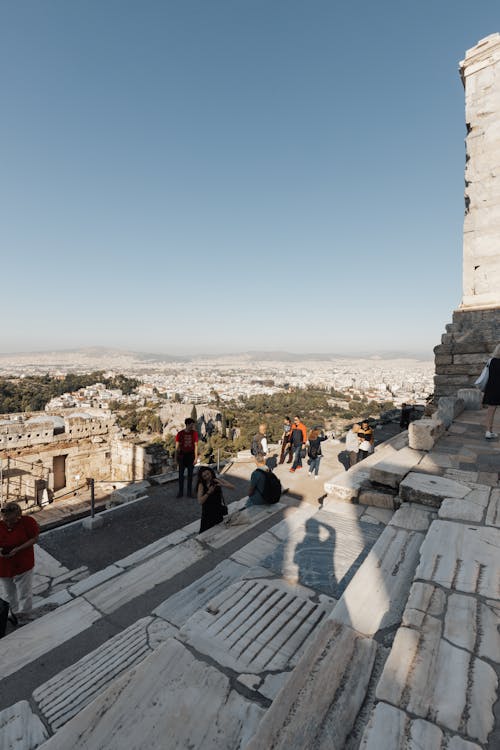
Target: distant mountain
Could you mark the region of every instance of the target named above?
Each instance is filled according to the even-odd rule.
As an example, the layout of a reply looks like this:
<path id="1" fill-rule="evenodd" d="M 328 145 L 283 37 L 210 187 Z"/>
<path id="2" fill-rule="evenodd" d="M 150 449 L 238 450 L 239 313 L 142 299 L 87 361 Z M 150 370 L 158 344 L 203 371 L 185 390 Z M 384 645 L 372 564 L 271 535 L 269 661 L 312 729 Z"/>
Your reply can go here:
<path id="1" fill-rule="evenodd" d="M 424 361 L 431 361 L 433 356 L 429 352 L 387 351 L 380 352 L 333 353 L 296 353 L 280 351 L 251 351 L 236 353 L 204 353 L 188 355 L 173 355 L 162 353 L 137 352 L 101 346 L 73 349 L 30 352 L 8 353 L 0 353 L 0 360 L 5 359 L 30 360 L 30 362 L 42 361 L 46 363 L 51 360 L 58 362 L 62 360 L 83 358 L 88 360 L 105 363 L 117 358 L 144 363 L 149 362 L 154 363 L 195 362 L 201 360 L 214 360 L 222 359 L 226 360 L 256 362 L 260 361 L 265 362 L 273 361 L 280 362 L 329 361 L 343 359 L 366 359 L 381 360 L 408 359 Z"/>

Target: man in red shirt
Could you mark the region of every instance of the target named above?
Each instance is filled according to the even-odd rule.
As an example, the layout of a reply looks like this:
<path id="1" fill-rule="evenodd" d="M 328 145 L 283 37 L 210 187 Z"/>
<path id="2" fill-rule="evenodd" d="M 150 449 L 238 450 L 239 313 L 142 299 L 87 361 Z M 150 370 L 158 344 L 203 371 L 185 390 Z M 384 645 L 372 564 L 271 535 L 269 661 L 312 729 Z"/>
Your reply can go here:
<path id="1" fill-rule="evenodd" d="M 31 516 L 22 516 L 21 508 L 17 503 L 9 502 L 0 510 L 0 582 L 3 588 L 5 598 L 9 603 L 11 611 L 18 619 L 20 624 L 29 617 L 32 607 L 32 583 L 34 564 L 34 545 L 38 539 L 39 531 L 38 523 Z"/>
<path id="2" fill-rule="evenodd" d="M 187 493 L 189 497 L 193 497 L 192 488 L 193 468 L 198 456 L 198 432 L 194 429 L 195 423 L 192 418 L 185 418 L 185 429 L 178 432 L 175 439 L 176 445 L 176 459 L 178 464 L 179 474 L 179 488 L 177 496 L 178 498 L 183 496 L 184 484 L 184 473 L 187 468 Z"/>

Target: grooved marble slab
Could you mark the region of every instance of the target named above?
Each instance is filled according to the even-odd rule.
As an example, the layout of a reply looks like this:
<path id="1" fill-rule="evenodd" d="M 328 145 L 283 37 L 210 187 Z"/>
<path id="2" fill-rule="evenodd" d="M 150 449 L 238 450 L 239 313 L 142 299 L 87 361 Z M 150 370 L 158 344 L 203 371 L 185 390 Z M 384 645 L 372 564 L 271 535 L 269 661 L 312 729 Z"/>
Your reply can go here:
<path id="1" fill-rule="evenodd" d="M 340 597 L 371 548 L 382 532 L 382 528 L 378 525 L 348 518 L 325 511 L 319 511 L 291 530 L 287 536 L 272 552 L 258 563 L 263 566 L 272 570 L 290 581 L 299 581 L 303 585 L 320 591 L 336 599 Z"/>
<path id="2" fill-rule="evenodd" d="M 231 689 L 229 679 L 215 668 L 197 659 L 181 644 L 174 639 L 170 639 L 152 654 L 113 682 L 103 693 L 39 748 L 42 750 L 167 750 L 240 750 L 255 731 L 264 711 Z"/>
<path id="3" fill-rule="evenodd" d="M 0 746 L 2 750 L 33 750 L 48 738 L 48 732 L 38 717 L 34 715 L 27 701 L 23 700 L 1 711 L 0 712 Z"/>
<path id="4" fill-rule="evenodd" d="M 455 498 L 460 499 L 466 496 L 471 490 L 471 488 L 452 479 L 414 472 L 410 472 L 401 483 L 399 492 L 402 500 L 411 502 L 415 502 L 439 508 L 444 498 Z"/>
<path id="5" fill-rule="evenodd" d="M 155 648 L 177 631 L 162 620 L 147 617 L 139 620 L 128 628 L 106 642 L 101 646 L 35 689 L 33 697 L 51 729 L 55 731 L 65 724 L 102 692 L 116 677 L 145 658 Z"/>
<path id="6" fill-rule="evenodd" d="M 187 541 L 169 549 L 158 555 L 148 559 L 143 563 L 128 569 L 118 577 L 106 582 L 85 594 L 85 598 L 89 601 L 101 612 L 108 614 L 159 584 L 171 578 L 199 560 L 207 554 L 196 541 L 192 540 Z"/>
<path id="7" fill-rule="evenodd" d="M 399 527 L 407 530 L 422 531 L 427 531 L 431 523 L 435 519 L 436 515 L 434 510 L 428 507 L 413 503 L 404 503 L 393 515 L 389 525 Z"/>
<path id="8" fill-rule="evenodd" d="M 248 572 L 247 567 L 228 559 L 222 562 L 202 577 L 167 599 L 154 610 L 152 613 L 179 627 L 185 624 L 189 617 L 204 606 L 225 588 Z"/>
<path id="9" fill-rule="evenodd" d="M 143 562 L 149 558 L 153 557 L 172 547 L 185 541 L 189 538 L 189 534 L 184 529 L 179 529 L 137 550 L 131 554 L 114 563 L 121 568 L 125 569 Z"/>
<path id="10" fill-rule="evenodd" d="M 245 750 L 282 750 L 299 749 L 330 750 L 343 747 L 365 697 L 377 649 L 376 643 L 356 633 L 352 629 L 327 620 L 322 625 L 291 675 L 272 703 L 257 731 Z"/>
<path id="11" fill-rule="evenodd" d="M 381 702 L 376 707 L 365 730 L 359 750 L 481 750 L 479 746 L 464 740 L 459 737 L 447 738 L 437 726 L 421 719 L 413 719 L 405 713 L 398 709 Z"/>
<path id="12" fill-rule="evenodd" d="M 402 529 L 389 525 L 384 530 L 334 609 L 330 617 L 335 621 L 352 627 L 360 633 L 371 636 L 379 630 L 399 623 L 419 558 L 419 550 L 424 538 L 422 533 Z"/>
<path id="13" fill-rule="evenodd" d="M 102 616 L 89 602 L 80 598 L 62 606 L 39 619 L 17 630 L 0 640 L 0 678 L 6 677 L 80 633 L 90 626 Z"/>
<path id="14" fill-rule="evenodd" d="M 286 670 L 295 665 L 308 639 L 332 607 L 332 603 L 324 602 L 317 603 L 288 590 L 285 583 L 275 584 L 267 579 L 242 581 L 232 584 L 210 602 L 205 609 L 194 614 L 180 631 L 179 637 L 198 650 L 209 655 L 222 665 L 236 671 L 255 674 L 264 671 Z"/>
<path id="15" fill-rule="evenodd" d="M 456 647 L 442 637 L 442 621 L 426 614 L 417 628 L 402 627 L 398 630 L 376 691 L 377 698 L 407 711 L 411 714 L 428 719 L 454 732 L 460 732 L 470 739 L 485 743 L 494 725 L 493 707 L 497 698 L 498 679 L 492 667 L 463 648 Z"/>
<path id="16" fill-rule="evenodd" d="M 422 546 L 420 563 L 416 572 L 416 578 L 435 583 L 444 587 L 467 593 L 476 593 L 492 599 L 500 599 L 500 530 L 492 527 L 484 527 L 438 520 L 433 522 Z"/>
<path id="17" fill-rule="evenodd" d="M 486 524 L 490 526 L 494 526 L 500 528 L 500 489 L 492 489 L 489 503 L 486 516 Z"/>

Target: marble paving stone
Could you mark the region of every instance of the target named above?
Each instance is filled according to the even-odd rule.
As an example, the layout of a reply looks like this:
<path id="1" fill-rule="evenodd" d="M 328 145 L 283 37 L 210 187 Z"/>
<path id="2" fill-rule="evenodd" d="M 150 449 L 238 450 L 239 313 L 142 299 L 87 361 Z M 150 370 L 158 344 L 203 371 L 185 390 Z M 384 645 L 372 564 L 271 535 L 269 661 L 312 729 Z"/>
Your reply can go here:
<path id="1" fill-rule="evenodd" d="M 122 569 L 116 565 L 110 565 L 76 583 L 68 588 L 69 593 L 76 597 L 84 593 L 106 581 L 122 573 Z"/>
<path id="2" fill-rule="evenodd" d="M 85 630 L 101 617 L 100 613 L 84 599 L 80 598 L 62 606 L 7 636 L 0 640 L 0 678 L 10 675 Z"/>
<path id="3" fill-rule="evenodd" d="M 386 527 L 334 609 L 330 617 L 337 622 L 350 626 L 364 635 L 372 636 L 380 629 L 393 626 L 399 622 L 406 602 L 407 593 L 418 562 L 419 550 L 424 537 L 421 533 L 399 529 L 390 525 Z"/>
<path id="4" fill-rule="evenodd" d="M 346 517 L 352 520 L 355 520 L 360 518 L 366 510 L 365 506 L 354 504 L 340 503 L 334 500 L 329 499 L 326 497 L 321 508 L 324 511 L 335 513 L 336 515 Z"/>
<path id="5" fill-rule="evenodd" d="M 198 610 L 205 606 L 209 601 L 248 571 L 247 567 L 230 560 L 225 560 L 208 573 L 180 591 L 167 599 L 154 610 L 154 614 L 180 627 Z"/>
<path id="6" fill-rule="evenodd" d="M 394 511 L 397 502 L 397 498 L 395 494 L 395 490 L 388 488 L 384 491 L 379 488 L 368 487 L 361 487 L 358 497 L 358 503 L 361 505 L 391 510 Z M 329 501 L 330 503 L 337 501 Z"/>
<path id="7" fill-rule="evenodd" d="M 90 602 L 101 612 L 109 614 L 128 602 L 174 576 L 204 557 L 207 553 L 193 540 L 189 540 L 147 560 L 141 564 L 128 569 L 118 577 L 104 583 L 85 594 L 85 598 Z"/>
<path id="8" fill-rule="evenodd" d="M 259 688 L 259 692 L 270 700 L 274 700 L 279 691 L 282 689 L 289 676 L 288 672 L 280 672 L 282 673 L 268 675 L 265 679 L 263 683 Z"/>
<path id="9" fill-rule="evenodd" d="M 282 511 L 286 506 L 282 503 L 278 503 L 268 506 L 262 506 L 248 509 L 250 513 L 246 514 L 246 523 L 242 524 L 220 524 L 209 529 L 198 536 L 198 540 L 216 549 L 222 547 L 254 527 L 265 519 Z"/>
<path id="10" fill-rule="evenodd" d="M 35 689 L 33 697 L 45 719 L 54 732 L 70 720 L 103 691 L 118 676 L 143 659 L 176 631 L 162 620 L 154 620 L 150 617 L 139 620 L 128 628 L 106 642 L 101 646 Z"/>
<path id="11" fill-rule="evenodd" d="M 481 471 L 478 474 L 478 482 L 487 485 L 491 487 L 497 487 L 499 479 L 500 474 L 497 472 L 494 473 Z"/>
<path id="12" fill-rule="evenodd" d="M 500 602 L 487 601 L 486 603 L 479 605 L 479 631 L 480 635 L 478 647 L 478 655 L 498 664 L 500 664 Z"/>
<path id="13" fill-rule="evenodd" d="M 373 712 L 363 735 L 359 750 L 444 750 L 442 731 L 436 726 L 427 721 L 420 719 L 411 719 L 405 712 L 380 701 Z"/>
<path id="14" fill-rule="evenodd" d="M 426 583 L 414 582 L 411 588 L 402 621 L 403 625 L 412 624 L 409 618 L 411 612 L 418 611 L 423 615 L 428 614 L 439 618 L 443 615 L 446 605 L 446 593 L 441 589 Z"/>
<path id="15" fill-rule="evenodd" d="M 72 600 L 73 598 L 66 588 L 64 588 L 48 596 L 33 596 L 33 608 L 35 611 L 48 605 L 60 606 Z"/>
<path id="16" fill-rule="evenodd" d="M 430 475 L 412 472 L 400 483 L 400 497 L 405 501 L 411 501 L 434 507 L 439 507 L 444 498 L 463 498 L 471 489 L 456 481 L 442 477 L 438 477 Z"/>
<path id="17" fill-rule="evenodd" d="M 274 549 L 280 544 L 280 540 L 274 535 L 272 530 L 260 535 L 232 555 L 231 559 L 245 566 L 250 567 L 259 565 L 260 561 L 264 559 L 273 552 Z"/>
<path id="18" fill-rule="evenodd" d="M 500 489 L 492 489 L 489 503 L 486 516 L 486 523 L 488 526 L 492 526 L 500 528 Z"/>
<path id="19" fill-rule="evenodd" d="M 413 469 L 417 466 L 425 454 L 420 451 L 416 451 L 409 447 L 405 447 L 399 451 L 395 451 L 390 457 L 381 459 L 374 465 L 370 468 L 370 481 L 374 482 L 394 488 L 397 488 L 404 477 Z"/>
<path id="20" fill-rule="evenodd" d="M 439 474 L 441 469 L 445 469 L 453 467 L 452 456 L 446 453 L 440 453 L 439 451 L 433 450 L 428 453 L 422 460 L 419 466 L 419 470 Z"/>
<path id="21" fill-rule="evenodd" d="M 210 602 L 205 609 L 195 613 L 180 630 L 179 638 L 223 665 L 238 672 L 255 673 L 266 671 L 286 670 L 295 665 L 312 633 L 331 610 L 331 605 L 317 604 L 288 591 L 285 584 L 278 586 L 271 581 L 262 579 L 250 581 L 242 581 L 232 584 Z"/>
<path id="22" fill-rule="evenodd" d="M 485 472 L 496 473 L 500 472 L 500 451 L 495 452 L 490 454 L 484 453 L 478 456 L 477 459 L 478 470 L 481 472 Z"/>
<path id="23" fill-rule="evenodd" d="M 238 750 L 244 747 L 261 720 L 264 710 L 231 689 L 229 679 L 215 668 L 197 659 L 181 644 L 174 639 L 170 639 L 151 655 L 119 677 L 95 700 L 40 747 L 40 750 L 134 750 L 203 750 Z"/>
<path id="24" fill-rule="evenodd" d="M 33 750 L 48 738 L 48 732 L 38 717 L 32 711 L 28 702 L 23 700 L 5 709 L 0 711 L 0 746 L 2 750 Z"/>
<path id="25" fill-rule="evenodd" d="M 471 464 L 471 469 L 455 468 L 446 469 L 444 477 L 458 482 L 467 484 L 472 483 L 477 483 L 478 479 L 478 473 L 475 466 L 473 471 Z"/>
<path id="26" fill-rule="evenodd" d="M 496 700 L 498 681 L 494 671 L 488 664 L 441 638 L 442 623 L 435 618 L 426 615 L 420 629 L 399 628 L 376 690 L 376 697 L 420 717 L 430 719 L 456 733 L 465 726 L 467 738 L 484 743 L 494 724 L 493 707 Z M 454 686 L 450 695 L 450 685 Z"/>
<path id="27" fill-rule="evenodd" d="M 500 530 L 490 527 L 482 527 L 446 521 L 438 520 L 431 525 L 421 549 L 421 560 L 415 575 L 416 578 L 434 583 L 460 592 L 477 594 L 494 599 L 500 599 L 500 557 L 498 553 L 500 546 Z"/>
<path id="28" fill-rule="evenodd" d="M 393 515 L 389 525 L 409 530 L 418 531 L 427 531 L 432 521 L 436 515 L 434 511 L 427 506 L 423 506 L 419 504 L 411 503 L 404 503 Z"/>
<path id="29" fill-rule="evenodd" d="M 386 508 L 374 507 L 369 507 L 366 511 L 361 518 L 362 522 L 374 523 L 387 525 L 391 520 L 394 514 L 394 511 Z"/>
<path id="30" fill-rule="evenodd" d="M 350 469 L 346 472 L 340 472 L 324 483 L 324 489 L 326 493 L 331 495 L 336 501 L 351 502 L 357 498 L 361 487 L 369 478 L 370 467 L 364 463 L 370 459 L 366 459 L 363 462 Z M 365 465 L 363 469 L 357 467 L 361 467 L 363 463 Z"/>
<path id="31" fill-rule="evenodd" d="M 300 661 L 274 700 L 255 734 L 245 750 L 289 750 L 293 748 L 324 750 L 343 747 L 365 697 L 377 650 L 375 642 L 356 633 L 350 628 L 326 620 L 310 644 Z"/>
<path id="32" fill-rule="evenodd" d="M 297 581 L 305 586 L 322 592 L 336 599 L 340 597 L 382 531 L 382 526 L 356 521 L 321 510 L 290 531 L 281 544 L 277 545 L 269 555 L 259 561 L 260 565 L 270 569 L 290 581 Z"/>
<path id="33" fill-rule="evenodd" d="M 442 503 L 438 513 L 439 519 L 459 520 L 478 523 L 482 522 L 486 506 L 487 508 L 490 491 L 489 487 L 480 489 L 471 490 L 463 499 L 455 499 L 445 498 Z"/>

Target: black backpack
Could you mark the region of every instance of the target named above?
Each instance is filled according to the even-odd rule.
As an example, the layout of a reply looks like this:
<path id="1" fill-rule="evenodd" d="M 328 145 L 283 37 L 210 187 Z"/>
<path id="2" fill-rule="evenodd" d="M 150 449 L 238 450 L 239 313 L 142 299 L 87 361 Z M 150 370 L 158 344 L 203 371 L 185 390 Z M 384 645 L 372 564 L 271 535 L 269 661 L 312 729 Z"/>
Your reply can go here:
<path id="1" fill-rule="evenodd" d="M 282 489 L 281 483 L 277 476 L 272 471 L 260 470 L 264 472 L 265 478 L 265 482 L 263 494 L 264 500 L 269 504 L 275 504 L 280 500 Z"/>
<path id="2" fill-rule="evenodd" d="M 316 445 L 310 444 L 308 450 L 308 454 L 310 459 L 316 459 L 320 454 L 319 445 Z"/>
<path id="3" fill-rule="evenodd" d="M 251 449 L 251 455 L 256 456 L 263 453 L 262 448 L 262 436 L 259 432 L 252 438 Z"/>

